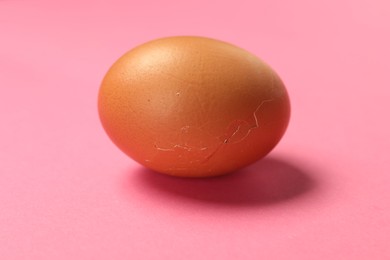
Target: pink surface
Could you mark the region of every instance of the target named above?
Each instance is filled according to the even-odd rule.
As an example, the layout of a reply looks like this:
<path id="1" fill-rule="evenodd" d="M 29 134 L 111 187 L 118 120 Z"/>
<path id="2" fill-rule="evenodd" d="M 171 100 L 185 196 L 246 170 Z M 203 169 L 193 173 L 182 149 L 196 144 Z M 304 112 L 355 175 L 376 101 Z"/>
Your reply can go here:
<path id="1" fill-rule="evenodd" d="M 1 0 L 0 5 L 0 235 L 0 259 L 390 259 L 390 168 L 389 158 L 390 140 L 389 107 L 390 89 L 390 5 L 388 0 L 330 1 L 274 1 L 172 1 L 33 1 Z M 138 44 L 158 37 L 182 34 L 208 36 L 231 42 L 251 51 L 271 64 L 284 80 L 290 93 L 292 104 L 291 124 L 283 140 L 268 158 L 238 173 L 222 178 L 203 180 L 182 180 L 155 174 L 139 166 L 119 151 L 110 141 L 101 127 L 97 113 L 97 93 L 101 79 L 110 65 L 124 52 Z"/>

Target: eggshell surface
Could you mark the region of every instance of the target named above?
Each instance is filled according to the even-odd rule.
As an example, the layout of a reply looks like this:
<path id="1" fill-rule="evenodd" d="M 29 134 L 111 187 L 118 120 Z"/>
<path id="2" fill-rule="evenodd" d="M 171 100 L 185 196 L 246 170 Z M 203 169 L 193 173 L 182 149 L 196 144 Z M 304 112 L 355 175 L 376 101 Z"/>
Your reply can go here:
<path id="1" fill-rule="evenodd" d="M 206 177 L 226 174 L 246 166 L 262 158 L 272 150 L 282 137 L 288 125 L 290 114 L 290 105 L 288 95 L 283 83 L 276 73 L 265 63 L 251 53 L 228 43 L 208 38 L 183 36 L 159 39 L 146 43 L 131 50 L 114 63 L 104 78 L 99 93 L 98 106 L 100 118 L 104 128 L 111 139 L 122 151 L 141 164 L 160 173 L 185 177 Z"/>

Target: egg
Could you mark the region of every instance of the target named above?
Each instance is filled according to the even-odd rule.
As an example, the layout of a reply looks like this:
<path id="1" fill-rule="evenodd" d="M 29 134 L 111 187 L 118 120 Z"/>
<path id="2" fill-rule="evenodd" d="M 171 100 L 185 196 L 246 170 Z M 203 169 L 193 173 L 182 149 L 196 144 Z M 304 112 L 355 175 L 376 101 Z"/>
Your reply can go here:
<path id="1" fill-rule="evenodd" d="M 243 49 L 223 41 L 202 37 L 179 36 L 159 39 L 148 42 L 132 49 L 117 60 L 108 71 L 101 84 L 98 99 L 98 109 L 101 122 L 110 139 L 126 154 L 134 160 L 148 168 L 160 173 L 183 177 L 206 177 L 222 175 L 233 172 L 257 161 L 269 153 L 281 139 L 287 127 L 290 116 L 290 104 L 288 94 L 282 81 L 269 65 L 254 55 Z"/>

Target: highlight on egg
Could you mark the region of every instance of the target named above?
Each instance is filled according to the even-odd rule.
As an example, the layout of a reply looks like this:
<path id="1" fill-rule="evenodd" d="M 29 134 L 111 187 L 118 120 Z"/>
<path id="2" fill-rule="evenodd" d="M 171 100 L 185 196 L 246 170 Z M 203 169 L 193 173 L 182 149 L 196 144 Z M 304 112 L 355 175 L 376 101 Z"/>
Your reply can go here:
<path id="1" fill-rule="evenodd" d="M 288 94 L 281 79 L 271 67 L 251 53 L 229 43 L 204 37 L 180 36 L 159 39 L 148 42 L 132 49 L 117 60 L 108 71 L 101 84 L 98 100 L 98 109 L 101 122 L 110 139 L 127 155 L 141 164 L 155 171 L 170 175 L 185 177 L 207 177 L 221 175 L 233 172 L 259 160 L 269 153 L 279 142 L 286 130 L 290 116 L 290 104 Z"/>

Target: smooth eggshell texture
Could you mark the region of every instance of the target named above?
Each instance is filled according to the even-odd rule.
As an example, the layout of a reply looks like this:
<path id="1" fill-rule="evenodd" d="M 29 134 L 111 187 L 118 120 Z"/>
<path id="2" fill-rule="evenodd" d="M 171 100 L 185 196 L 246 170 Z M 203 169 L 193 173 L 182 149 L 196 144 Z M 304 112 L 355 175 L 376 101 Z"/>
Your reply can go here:
<path id="1" fill-rule="evenodd" d="M 280 78 L 269 66 L 252 54 L 236 46 L 217 40 L 200 37 L 171 37 L 151 41 L 131 50 L 114 63 L 107 73 L 100 88 L 98 104 L 100 118 L 105 130 L 114 143 L 130 157 L 149 168 L 164 174 L 187 177 L 201 177 L 221 175 L 234 171 L 254 162 L 263 157 L 272 150 L 282 137 L 288 124 L 290 113 L 290 105 L 288 95 Z"/>

